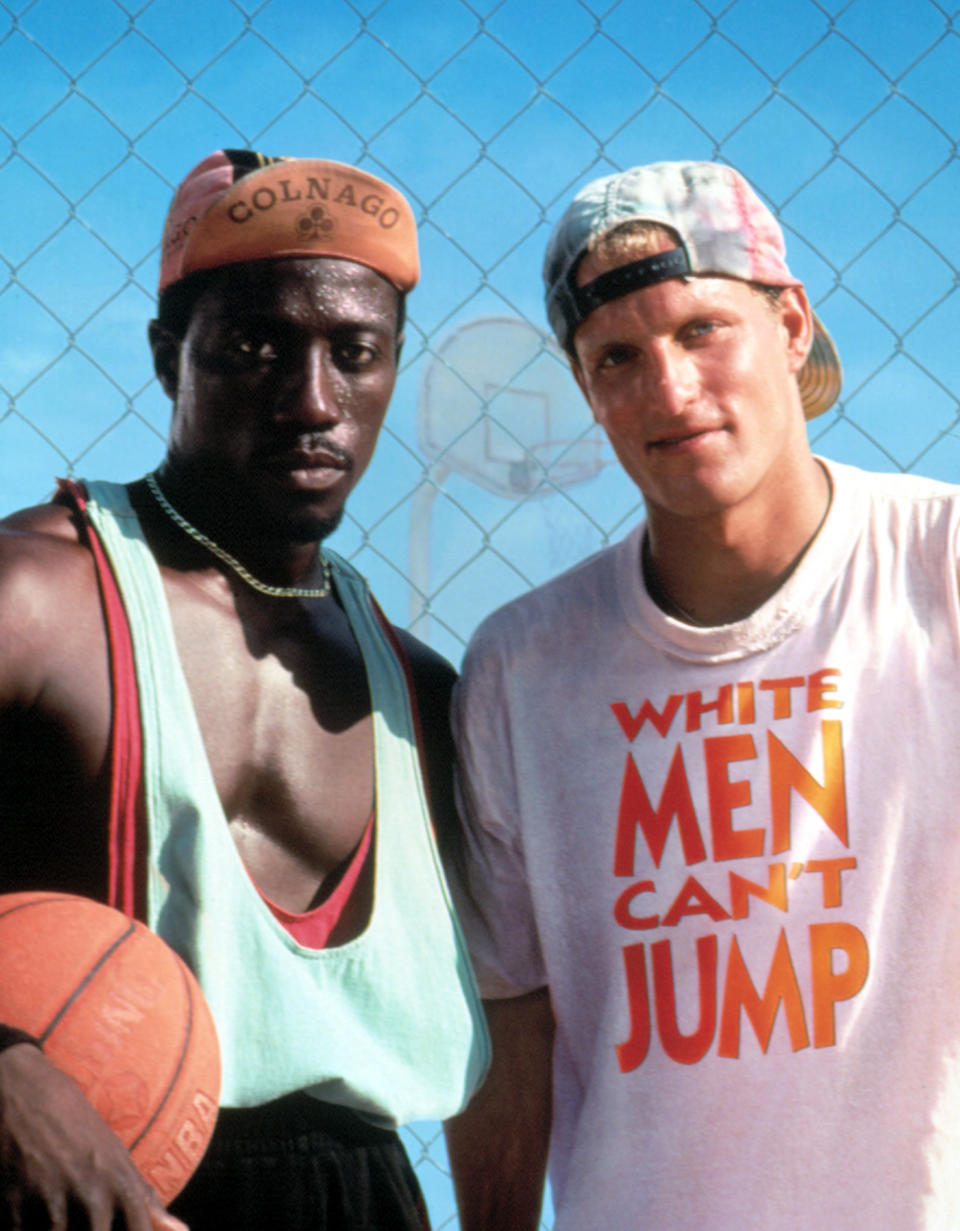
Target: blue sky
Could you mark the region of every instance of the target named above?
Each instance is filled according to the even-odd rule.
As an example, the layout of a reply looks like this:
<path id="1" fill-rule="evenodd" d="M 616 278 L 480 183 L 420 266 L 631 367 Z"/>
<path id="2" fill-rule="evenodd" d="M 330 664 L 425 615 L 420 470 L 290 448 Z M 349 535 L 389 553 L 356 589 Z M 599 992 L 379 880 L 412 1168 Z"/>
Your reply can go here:
<path id="1" fill-rule="evenodd" d="M 554 471 L 513 467 L 549 480 L 537 493 L 497 494 L 466 473 L 461 449 L 429 457 L 471 431 L 499 430 L 498 456 L 538 443 L 528 408 L 551 407 L 552 433 L 568 441 L 590 431 L 589 419 L 554 355 L 516 360 L 490 318 L 535 339 L 544 328 L 538 270 L 548 229 L 573 191 L 594 176 L 635 163 L 670 158 L 715 158 L 739 165 L 781 217 L 793 272 L 802 277 L 841 350 L 846 376 L 843 403 L 810 428 L 820 452 L 874 469 L 910 469 L 948 479 L 960 478 L 957 227 L 960 46 L 955 7 L 926 0 L 622 0 L 612 3 L 583 0 L 151 0 L 0 0 L 0 513 L 46 498 L 56 473 L 134 478 L 161 457 L 169 407 L 152 378 L 144 333 L 153 302 L 161 221 L 175 184 L 208 151 L 226 145 L 357 162 L 403 187 L 419 219 L 424 277 L 412 299 L 404 368 L 380 450 L 335 544 L 368 574 L 392 618 L 416 627 L 456 662 L 474 625 L 490 608 L 625 532 L 641 511 L 638 495 L 599 445 L 533 449 Z M 602 465 L 581 482 L 566 462 L 598 452 Z M 407 584 L 413 568 L 431 594 L 427 616 Z M 489 355 L 466 357 L 463 332 L 490 347 Z M 459 380 L 435 394 L 451 364 Z"/>
<path id="2" fill-rule="evenodd" d="M 636 493 L 613 466 L 552 496 L 521 500 L 496 496 L 454 469 L 433 500 L 415 499 L 424 478 L 422 397 L 428 366 L 458 328 L 488 317 L 524 318 L 543 330 L 538 268 L 548 228 L 573 190 L 593 176 L 634 162 L 677 157 L 721 158 L 738 164 L 781 215 L 794 272 L 803 277 L 841 348 L 847 374 L 843 407 L 812 427 L 818 449 L 875 468 L 916 468 L 948 479 L 958 473 L 954 278 L 959 255 L 954 223 L 960 51 L 952 10 L 925 0 L 816 3 L 811 0 L 591 4 L 578 0 L 465 2 L 304 0 L 120 3 L 116 0 L 0 2 L 0 260 L 0 511 L 41 499 L 64 469 L 128 478 L 159 460 L 169 409 L 152 378 L 143 330 L 151 311 L 161 219 L 176 181 L 209 150 L 225 144 L 356 161 L 402 185 L 421 220 L 423 281 L 411 300 L 405 367 L 380 453 L 338 542 L 372 578 L 395 619 L 420 611 L 407 586 L 410 550 L 427 556 L 432 613 L 420 630 L 455 660 L 482 611 L 617 536 L 639 512 Z M 572 388 L 562 411 L 585 432 L 589 422 Z M 492 364 L 492 382 L 517 383 Z M 430 526 L 410 523 L 414 506 Z"/>

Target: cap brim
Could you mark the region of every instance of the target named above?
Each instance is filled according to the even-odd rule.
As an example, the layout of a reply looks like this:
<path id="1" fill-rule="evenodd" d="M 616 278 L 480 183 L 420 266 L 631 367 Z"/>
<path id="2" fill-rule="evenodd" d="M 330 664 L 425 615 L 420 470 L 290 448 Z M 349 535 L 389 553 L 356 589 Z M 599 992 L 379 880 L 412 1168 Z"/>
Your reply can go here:
<path id="1" fill-rule="evenodd" d="M 842 385 L 842 367 L 835 344 L 819 318 L 814 314 L 814 339 L 807 359 L 798 376 L 798 383 L 805 416 L 808 420 L 818 416 L 833 406 L 839 396 Z"/>

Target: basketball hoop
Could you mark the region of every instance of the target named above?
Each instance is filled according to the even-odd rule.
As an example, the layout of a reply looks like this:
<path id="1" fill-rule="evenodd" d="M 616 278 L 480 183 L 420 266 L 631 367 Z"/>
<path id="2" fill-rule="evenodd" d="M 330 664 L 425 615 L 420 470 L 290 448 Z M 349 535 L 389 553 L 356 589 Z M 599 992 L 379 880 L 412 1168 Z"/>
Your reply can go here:
<path id="1" fill-rule="evenodd" d="M 418 433 L 421 450 L 434 461 L 428 478 L 416 492 L 411 515 L 410 545 L 411 619 L 422 637 L 429 627 L 428 598 L 430 591 L 430 523 L 438 486 L 455 471 L 489 492 L 514 501 L 541 498 L 594 477 L 609 460 L 602 455 L 603 439 L 578 391 L 563 353 L 552 339 L 521 318 L 498 316 L 481 318 L 456 328 L 440 345 L 424 369 L 419 396 Z"/>
<path id="2" fill-rule="evenodd" d="M 541 498 L 556 490 L 593 478 L 603 466 L 602 440 L 570 375 L 567 361 L 554 341 L 521 318 L 486 317 L 461 326 L 442 343 L 423 372 L 419 403 L 419 443 L 424 452 L 449 470 L 460 473 L 492 493 L 512 499 Z"/>

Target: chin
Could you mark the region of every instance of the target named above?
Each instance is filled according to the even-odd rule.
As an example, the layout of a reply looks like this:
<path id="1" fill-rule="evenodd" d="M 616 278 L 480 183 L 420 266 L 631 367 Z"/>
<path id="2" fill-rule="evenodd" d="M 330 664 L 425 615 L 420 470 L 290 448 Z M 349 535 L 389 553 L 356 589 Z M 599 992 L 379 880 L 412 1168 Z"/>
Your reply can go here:
<path id="1" fill-rule="evenodd" d="M 641 488 L 648 506 L 652 505 L 666 514 L 683 519 L 695 519 L 712 516 L 723 512 L 739 503 L 739 495 L 716 485 L 696 482 L 665 485 L 648 485 L 646 489 Z"/>
<path id="2" fill-rule="evenodd" d="M 302 514 L 290 518 L 286 527 L 284 537 L 300 543 L 320 542 L 326 539 L 338 528 L 342 520 L 344 512 L 343 507 L 332 513 L 322 513 L 306 509 Z"/>

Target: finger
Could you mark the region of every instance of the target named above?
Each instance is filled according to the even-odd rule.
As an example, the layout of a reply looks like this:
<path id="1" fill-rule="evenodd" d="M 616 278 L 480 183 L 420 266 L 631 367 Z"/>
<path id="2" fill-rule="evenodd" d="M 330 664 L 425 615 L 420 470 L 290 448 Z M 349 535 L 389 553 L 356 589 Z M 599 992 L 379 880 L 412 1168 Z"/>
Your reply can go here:
<path id="1" fill-rule="evenodd" d="M 108 1224 L 107 1231 L 117 1226 L 125 1228 L 125 1231 L 189 1231 L 188 1226 L 164 1209 L 153 1190 L 144 1186 L 147 1191 L 140 1191 L 134 1196 L 122 1201 L 116 1210 L 122 1217 L 116 1222 Z"/>
<path id="2" fill-rule="evenodd" d="M 153 1231 L 189 1231 L 187 1225 L 160 1206 L 151 1205 L 148 1211 Z"/>

